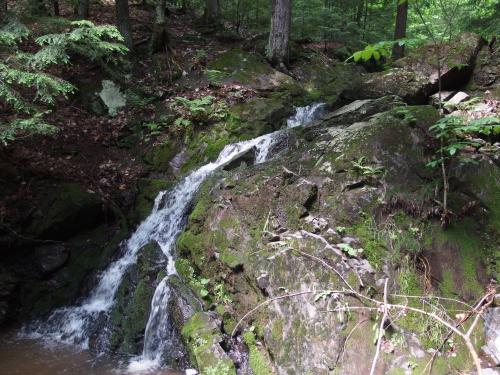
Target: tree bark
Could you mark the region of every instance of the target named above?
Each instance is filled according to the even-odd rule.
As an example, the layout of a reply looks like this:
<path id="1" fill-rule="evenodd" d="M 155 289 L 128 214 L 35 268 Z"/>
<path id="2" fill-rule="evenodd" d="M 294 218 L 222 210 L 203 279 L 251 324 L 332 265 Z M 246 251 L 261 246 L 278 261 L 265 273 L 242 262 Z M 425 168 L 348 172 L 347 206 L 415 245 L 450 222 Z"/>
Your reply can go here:
<path id="1" fill-rule="evenodd" d="M 28 8 L 30 15 L 35 16 L 44 16 L 48 15 L 47 9 L 44 4 L 43 0 L 29 0 L 28 4 Z"/>
<path id="2" fill-rule="evenodd" d="M 203 17 L 206 24 L 212 26 L 217 27 L 217 26 L 219 22 L 219 11 L 218 0 L 205 0 L 205 6 L 204 15 Z"/>
<path id="3" fill-rule="evenodd" d="M 53 5 L 54 16 L 59 17 L 60 15 L 60 7 L 59 2 L 58 0 L 54 0 L 52 1 Z"/>
<path id="4" fill-rule="evenodd" d="M 290 31 L 291 15 L 291 0 L 273 0 L 273 6 L 271 22 L 271 28 L 267 51 L 267 57 L 274 66 L 283 66 L 287 60 L 288 52 Z"/>
<path id="5" fill-rule="evenodd" d="M 131 24 L 130 20 L 128 0 L 116 0 L 115 3 L 116 17 L 117 27 L 122 35 L 123 36 L 125 45 L 131 50 L 133 49 L 133 42 Z"/>
<path id="6" fill-rule="evenodd" d="M 77 17 L 79 19 L 88 19 L 89 17 L 89 12 L 90 0 L 78 0 L 76 11 Z"/>
<path id="7" fill-rule="evenodd" d="M 396 20 L 394 38 L 396 40 L 402 39 L 406 37 L 406 33 L 408 12 L 408 0 L 398 1 Z M 393 47 L 392 56 L 394 60 L 398 59 L 404 56 L 404 45 L 400 45 L 396 42 Z"/>
<path id="8" fill-rule="evenodd" d="M 154 20 L 153 31 L 151 39 L 151 53 L 166 53 L 168 56 L 170 49 L 170 37 L 168 31 L 167 24 L 167 20 L 165 12 L 166 10 L 166 0 L 156 0 L 155 5 L 155 15 Z"/>
<path id="9" fill-rule="evenodd" d="M 5 21 L 6 17 L 7 9 L 7 0 L 0 0 L 0 24 L 1 24 Z"/>

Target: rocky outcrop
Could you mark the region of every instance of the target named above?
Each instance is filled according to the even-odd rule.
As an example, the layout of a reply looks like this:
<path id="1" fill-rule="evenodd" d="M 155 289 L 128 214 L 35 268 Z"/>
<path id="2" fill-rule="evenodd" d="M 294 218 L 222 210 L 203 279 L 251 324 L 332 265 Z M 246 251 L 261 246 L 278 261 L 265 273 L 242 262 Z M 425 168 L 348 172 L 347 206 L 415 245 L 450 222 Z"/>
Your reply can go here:
<path id="1" fill-rule="evenodd" d="M 117 292 L 116 298 L 116 302 L 111 313 L 111 327 L 110 350 L 116 352 L 134 355 L 138 355 L 142 353 L 144 334 L 150 311 L 151 302 L 156 287 L 162 278 L 162 273 L 165 267 L 163 254 L 159 245 L 154 242 L 140 249 L 137 263 L 127 271 Z"/>
<path id="2" fill-rule="evenodd" d="M 358 86 L 346 94 L 348 97 L 357 99 L 376 98 L 386 95 L 397 95 L 404 99 L 409 104 L 426 104 L 428 96 L 438 90 L 438 79 L 441 74 L 442 89 L 452 89 L 457 88 L 467 83 L 471 75 L 477 55 L 484 43 L 483 39 L 478 35 L 469 33 L 464 33 L 451 42 L 440 46 L 427 45 L 416 49 L 409 56 L 394 62 L 394 68 L 389 70 L 365 75 Z M 441 56 L 440 60 L 441 64 L 439 73 L 437 61 L 438 56 Z"/>
<path id="3" fill-rule="evenodd" d="M 424 166 L 432 155 L 428 129 L 438 118 L 437 110 L 430 106 L 401 106 L 397 98 L 390 97 L 372 101 L 361 101 L 326 116 L 323 120 L 303 129 L 293 129 L 288 139 L 289 150 L 278 159 L 252 168 L 233 170 L 212 178 L 202 188 L 185 232 L 179 239 L 178 246 L 182 258 L 176 264 L 191 264 L 195 273 L 187 273 L 178 267 L 179 275 L 188 282 L 188 277 L 205 278 L 207 292 L 200 296 L 208 313 L 196 316 L 196 330 L 190 328 L 191 322 L 185 325 L 184 341 L 194 356 L 203 373 L 208 373 L 201 355 L 210 355 L 210 367 L 229 365 L 229 374 L 234 371 L 225 354 L 233 352 L 235 344 L 226 334 L 244 336 L 247 350 L 255 356 L 248 363 L 254 374 L 266 358 L 272 358 L 265 373 L 292 374 L 368 373 L 375 350 L 372 327 L 376 320 L 375 314 L 363 309 L 363 301 L 343 292 L 349 288 L 381 299 L 384 278 L 389 278 L 391 293 L 416 295 L 433 294 L 474 301 L 482 294 L 488 281 L 487 260 L 498 237 L 496 194 L 499 180 L 483 176 L 479 169 L 456 174 L 467 177 L 453 186 L 463 187 L 462 193 L 481 203 L 464 218 L 443 229 L 439 221 L 432 219 L 434 210 L 434 172 Z M 416 366 L 423 368 L 429 359 L 428 350 L 440 345 L 433 323 L 416 315 L 402 313 L 384 334 L 383 353 L 377 368 L 378 373 L 406 373 Z M 447 373 L 451 368 L 469 369 L 472 365 L 462 342 L 454 342 L 451 351 L 435 360 L 436 373 Z M 485 158 L 481 162 L 488 174 L 498 175 L 500 169 Z M 458 193 L 449 203 L 457 213 L 465 202 Z M 237 324 L 240 318 L 269 297 L 274 299 Z M 415 259 L 426 259 L 424 272 Z M 245 367 L 233 360 L 240 372 L 245 373 Z M 391 296 L 394 302 L 414 304 Z M 486 188 L 483 178 L 487 178 L 492 188 Z M 262 356 L 255 360 L 256 347 Z M 382 113 L 376 113 L 377 102 Z M 196 344 L 198 336 L 202 345 Z"/>

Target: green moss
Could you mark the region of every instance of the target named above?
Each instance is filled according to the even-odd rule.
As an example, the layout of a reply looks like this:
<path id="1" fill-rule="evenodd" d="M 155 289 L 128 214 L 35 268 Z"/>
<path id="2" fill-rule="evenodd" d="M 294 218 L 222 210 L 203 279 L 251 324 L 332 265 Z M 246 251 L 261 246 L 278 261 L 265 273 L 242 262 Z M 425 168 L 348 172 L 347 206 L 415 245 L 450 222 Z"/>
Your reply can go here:
<path id="1" fill-rule="evenodd" d="M 154 205 L 154 201 L 160 191 L 167 190 L 172 186 L 172 183 L 164 180 L 154 179 L 140 179 L 138 182 L 138 193 L 135 200 L 133 209 L 128 216 L 130 221 L 133 223 L 138 223 L 145 219 L 151 212 Z"/>
<path id="2" fill-rule="evenodd" d="M 239 49 L 234 49 L 222 54 L 216 59 L 210 62 L 207 67 L 210 70 L 217 70 L 224 73 L 228 77 L 232 77 L 241 83 L 245 84 L 253 82 L 259 75 L 268 74 L 272 72 L 270 66 L 266 63 L 258 59 L 256 55 L 245 52 Z"/>
<path id="3" fill-rule="evenodd" d="M 254 333 L 248 331 L 243 334 L 244 343 L 248 346 L 249 350 L 249 365 L 252 370 L 254 375 L 273 375 L 272 366 L 269 357 L 264 352 L 264 350 L 258 347 Z"/>
<path id="4" fill-rule="evenodd" d="M 202 374 L 211 375 L 235 375 L 236 373 L 233 362 L 224 354 L 221 355 L 221 350 L 219 343 L 222 339 L 220 332 L 215 324 L 207 314 L 202 312 L 198 312 L 193 315 L 186 323 L 182 329 L 182 334 L 183 340 L 189 352 L 191 359 L 198 367 Z M 224 371 L 222 372 L 214 372 L 216 371 Z"/>
<path id="5" fill-rule="evenodd" d="M 384 258 L 387 254 L 385 244 L 374 235 L 374 229 L 372 226 L 372 219 L 369 217 L 367 217 L 347 230 L 348 234 L 352 233 L 361 240 L 362 247 L 364 250 L 364 255 L 369 262 L 373 267 L 378 268 L 382 266 Z"/>

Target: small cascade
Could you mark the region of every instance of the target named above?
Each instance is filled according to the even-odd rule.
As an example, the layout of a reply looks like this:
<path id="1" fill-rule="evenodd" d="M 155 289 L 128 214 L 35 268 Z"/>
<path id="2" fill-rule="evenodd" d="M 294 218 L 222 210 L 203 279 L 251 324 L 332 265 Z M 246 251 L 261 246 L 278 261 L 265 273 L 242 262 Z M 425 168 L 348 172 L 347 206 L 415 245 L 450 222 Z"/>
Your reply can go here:
<path id="1" fill-rule="evenodd" d="M 287 121 L 287 128 L 293 128 L 299 126 L 308 124 L 318 119 L 325 113 L 326 107 L 326 103 L 315 103 L 308 106 L 296 108 L 296 113 L 291 117 Z"/>
<path id="2" fill-rule="evenodd" d="M 181 180 L 173 189 L 159 193 L 155 200 L 152 212 L 139 226 L 129 239 L 121 245 L 122 256 L 102 272 L 92 293 L 78 305 L 55 310 L 45 322 L 38 321 L 25 328 L 21 334 L 26 336 L 75 345 L 88 350 L 90 338 L 102 321 L 109 319 L 109 314 L 114 304 L 115 295 L 128 268 L 136 263 L 139 250 L 152 241 L 156 241 L 167 259 L 166 276 L 158 285 L 151 303 L 151 311 L 145 332 L 143 352 L 141 356 L 132 362 L 128 369 L 132 371 L 161 366 L 163 362 L 162 357 L 172 343 L 167 305 L 170 297 L 169 276 L 176 274 L 174 261 L 175 249 L 175 241 L 184 228 L 186 216 L 192 201 L 202 182 L 215 171 L 253 149 L 255 150 L 255 164 L 262 163 L 268 159 L 270 151 L 282 138 L 286 131 L 282 130 L 253 139 L 228 145 L 221 151 L 216 161 L 204 165 Z M 296 113 L 288 122 L 289 129 L 312 121 L 322 114 L 324 104 L 320 103 L 297 109 Z M 107 341 L 106 329 L 98 333 L 99 340 Z"/>

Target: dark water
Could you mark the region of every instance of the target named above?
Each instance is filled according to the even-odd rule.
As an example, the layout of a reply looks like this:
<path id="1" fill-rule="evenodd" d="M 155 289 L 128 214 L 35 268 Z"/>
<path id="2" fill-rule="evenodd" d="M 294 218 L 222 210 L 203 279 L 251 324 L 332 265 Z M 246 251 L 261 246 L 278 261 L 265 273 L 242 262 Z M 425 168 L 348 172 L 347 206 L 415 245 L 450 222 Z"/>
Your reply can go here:
<path id="1" fill-rule="evenodd" d="M 78 351 L 71 347 L 55 344 L 44 344 L 38 340 L 19 339 L 13 334 L 0 334 L 0 375 L 123 375 L 141 375 L 145 374 L 152 375 L 182 375 L 181 373 L 169 370 L 153 370 L 149 372 L 143 373 L 138 372 L 130 373 L 126 370 L 128 364 L 126 360 L 119 360 L 103 356 L 97 356 L 87 351 Z"/>

